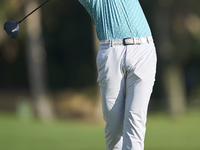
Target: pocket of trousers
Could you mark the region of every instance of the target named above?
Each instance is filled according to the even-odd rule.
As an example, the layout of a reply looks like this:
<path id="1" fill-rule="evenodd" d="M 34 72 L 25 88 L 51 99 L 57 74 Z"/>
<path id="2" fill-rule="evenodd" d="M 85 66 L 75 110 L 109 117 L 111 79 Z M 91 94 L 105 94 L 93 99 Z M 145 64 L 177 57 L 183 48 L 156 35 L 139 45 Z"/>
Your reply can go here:
<path id="1" fill-rule="evenodd" d="M 102 79 L 101 80 L 102 73 L 103 75 L 103 70 L 105 67 L 106 59 L 109 57 L 106 55 L 106 51 L 108 48 L 104 46 L 100 46 L 99 51 L 97 55 L 96 60 L 97 71 L 98 75 L 97 81 L 98 85 Z"/>

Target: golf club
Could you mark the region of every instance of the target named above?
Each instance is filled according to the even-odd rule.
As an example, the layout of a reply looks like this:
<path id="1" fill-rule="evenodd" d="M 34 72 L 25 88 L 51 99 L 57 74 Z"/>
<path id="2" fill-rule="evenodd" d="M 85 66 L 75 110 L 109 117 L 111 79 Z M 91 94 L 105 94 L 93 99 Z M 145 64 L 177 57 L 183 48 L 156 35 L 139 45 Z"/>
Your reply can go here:
<path id="1" fill-rule="evenodd" d="M 44 2 L 34 10 L 22 19 L 21 20 L 17 22 L 13 21 L 8 21 L 4 23 L 4 29 L 10 37 L 15 38 L 18 36 L 19 30 L 19 24 L 29 16 L 42 6 L 47 2 L 50 0 L 47 0 Z"/>

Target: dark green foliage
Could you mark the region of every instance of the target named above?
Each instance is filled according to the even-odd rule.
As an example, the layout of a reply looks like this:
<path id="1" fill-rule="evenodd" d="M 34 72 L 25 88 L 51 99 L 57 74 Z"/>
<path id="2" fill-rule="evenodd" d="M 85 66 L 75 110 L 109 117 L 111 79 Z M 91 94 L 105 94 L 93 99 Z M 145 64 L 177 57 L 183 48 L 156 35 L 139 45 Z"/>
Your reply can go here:
<path id="1" fill-rule="evenodd" d="M 82 6 L 77 1 L 63 0 L 52 2 L 52 3 L 43 10 L 43 23 L 44 35 L 46 46 L 47 57 L 48 63 L 48 73 L 49 83 L 52 88 L 74 87 L 77 88 L 94 85 L 95 83 L 95 72 L 94 52 L 93 48 L 92 39 L 91 20 L 89 16 Z"/>

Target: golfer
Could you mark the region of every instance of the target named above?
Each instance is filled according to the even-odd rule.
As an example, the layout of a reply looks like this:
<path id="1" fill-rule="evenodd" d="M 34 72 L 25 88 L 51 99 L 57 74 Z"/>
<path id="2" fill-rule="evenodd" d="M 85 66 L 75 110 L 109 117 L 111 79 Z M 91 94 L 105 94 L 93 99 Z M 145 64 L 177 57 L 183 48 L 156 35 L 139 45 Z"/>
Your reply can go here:
<path id="1" fill-rule="evenodd" d="M 100 41 L 100 46 L 97 58 L 98 79 L 97 80 L 100 86 L 103 112 L 105 122 L 106 122 L 105 130 L 106 150 L 144 150 L 144 143 L 146 127 L 147 110 L 155 79 L 157 58 L 154 44 L 150 29 L 144 14 L 138 0 L 79 0 L 82 5 L 83 5 L 90 15 L 96 27 L 97 34 Z"/>

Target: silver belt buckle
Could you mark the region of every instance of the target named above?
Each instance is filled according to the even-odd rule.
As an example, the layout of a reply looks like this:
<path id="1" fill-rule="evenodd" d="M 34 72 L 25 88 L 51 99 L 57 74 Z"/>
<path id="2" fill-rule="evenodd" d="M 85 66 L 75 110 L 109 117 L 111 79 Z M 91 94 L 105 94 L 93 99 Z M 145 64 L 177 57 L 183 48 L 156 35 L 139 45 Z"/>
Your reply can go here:
<path id="1" fill-rule="evenodd" d="M 123 45 L 125 45 L 125 46 L 129 44 L 126 44 L 126 40 L 130 38 L 124 38 L 123 41 Z"/>
<path id="2" fill-rule="evenodd" d="M 139 37 L 134 37 L 132 38 L 124 38 L 123 41 L 123 45 L 126 45 L 124 46 L 129 45 L 141 45 L 143 42 L 141 38 Z M 129 43 L 129 41 L 130 41 L 130 42 Z"/>
<path id="3" fill-rule="evenodd" d="M 129 45 L 135 45 L 135 43 L 136 43 L 134 38 L 124 38 L 123 41 L 123 45 L 126 45 L 124 46 Z M 128 40 L 132 40 L 132 42 L 128 42 Z"/>

